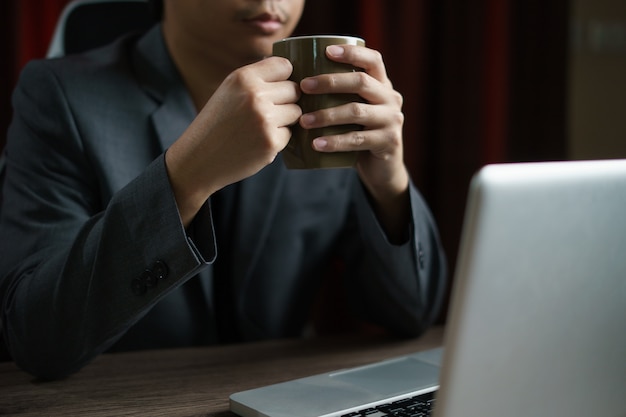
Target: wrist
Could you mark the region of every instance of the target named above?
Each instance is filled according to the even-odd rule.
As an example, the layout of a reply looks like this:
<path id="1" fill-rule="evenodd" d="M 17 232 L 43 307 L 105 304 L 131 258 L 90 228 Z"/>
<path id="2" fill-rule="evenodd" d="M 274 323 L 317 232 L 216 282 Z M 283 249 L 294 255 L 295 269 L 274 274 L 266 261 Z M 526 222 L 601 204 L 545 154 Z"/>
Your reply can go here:
<path id="1" fill-rule="evenodd" d="M 165 163 L 171 189 L 174 196 L 181 221 L 185 228 L 189 226 L 200 209 L 211 193 L 204 190 L 195 184 L 194 180 L 194 176 L 189 166 L 184 164 L 177 156 L 176 151 L 169 148 L 165 155 Z"/>
<path id="2" fill-rule="evenodd" d="M 375 185 L 364 183 L 365 187 L 370 195 L 372 206 L 378 220 L 391 243 L 400 244 L 404 242 L 411 219 L 411 209 L 408 172 L 404 168 L 393 180 L 381 183 Z"/>

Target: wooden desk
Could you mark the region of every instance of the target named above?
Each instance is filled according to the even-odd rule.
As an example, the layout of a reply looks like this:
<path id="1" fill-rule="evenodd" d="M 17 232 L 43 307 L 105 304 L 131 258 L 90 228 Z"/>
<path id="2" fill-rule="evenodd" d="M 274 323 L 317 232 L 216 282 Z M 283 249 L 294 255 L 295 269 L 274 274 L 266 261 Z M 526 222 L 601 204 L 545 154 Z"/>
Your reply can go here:
<path id="1" fill-rule="evenodd" d="M 442 328 L 434 328 L 420 339 L 400 340 L 379 336 L 330 338 L 307 340 L 282 340 L 238 345 L 135 352 L 102 355 L 78 373 L 64 380 L 49 382 L 38 382 L 11 363 L 0 363 L 0 415 L 35 416 L 133 416 L 138 415 L 161 416 L 207 416 L 234 417 L 228 410 L 228 396 L 235 392 L 277 382 L 359 365 L 408 353 L 441 346 L 443 335 Z"/>

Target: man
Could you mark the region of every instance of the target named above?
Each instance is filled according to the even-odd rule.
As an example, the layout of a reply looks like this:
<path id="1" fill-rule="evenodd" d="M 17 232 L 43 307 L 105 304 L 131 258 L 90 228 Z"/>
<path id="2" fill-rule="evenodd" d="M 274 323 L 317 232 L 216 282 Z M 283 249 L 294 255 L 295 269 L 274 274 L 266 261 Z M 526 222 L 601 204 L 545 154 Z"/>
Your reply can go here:
<path id="1" fill-rule="evenodd" d="M 291 34 L 303 10 L 305 0 L 163 0 L 163 22 L 141 37 L 130 35 L 111 45 L 80 56 L 31 63 L 24 71 L 14 94 L 15 117 L 9 130 L 4 201 L 0 218 L 2 331 L 12 357 L 25 370 L 43 378 L 57 378 L 75 372 L 103 351 L 179 346 L 302 335 L 309 319 L 312 300 L 328 267 L 339 259 L 345 267 L 344 285 L 357 315 L 401 335 L 417 336 L 435 319 L 442 295 L 445 266 L 434 222 L 410 180 L 402 160 L 402 96 L 391 87 L 380 53 L 363 47 L 329 47 L 328 58 L 363 68 L 364 72 L 309 78 L 298 85 L 288 80 L 292 67 L 286 59 L 271 56 L 272 43 Z M 356 170 L 288 171 L 278 156 L 290 138 L 290 126 L 297 122 L 305 128 L 354 123 L 364 126 L 363 131 L 316 139 L 312 145 L 320 152 L 360 151 Z M 304 115 L 296 103 L 301 94 L 354 93 L 366 101 Z"/>

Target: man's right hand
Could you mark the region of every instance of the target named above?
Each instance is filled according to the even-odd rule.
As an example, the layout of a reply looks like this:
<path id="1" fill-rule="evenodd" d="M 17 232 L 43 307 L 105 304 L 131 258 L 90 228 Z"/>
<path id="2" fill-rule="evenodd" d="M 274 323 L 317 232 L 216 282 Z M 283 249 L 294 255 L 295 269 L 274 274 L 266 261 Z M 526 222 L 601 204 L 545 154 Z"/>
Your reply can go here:
<path id="1" fill-rule="evenodd" d="M 291 135 L 290 126 L 297 122 L 302 112 L 296 102 L 300 97 L 299 85 L 288 80 L 293 68 L 290 62 L 283 58 L 272 57 L 240 68 L 229 75 L 220 86 L 184 133 L 168 150 L 165 157 L 170 181 L 184 226 L 188 226 L 208 197 L 223 187 L 253 175 L 272 162 L 280 151 L 286 147 Z"/>

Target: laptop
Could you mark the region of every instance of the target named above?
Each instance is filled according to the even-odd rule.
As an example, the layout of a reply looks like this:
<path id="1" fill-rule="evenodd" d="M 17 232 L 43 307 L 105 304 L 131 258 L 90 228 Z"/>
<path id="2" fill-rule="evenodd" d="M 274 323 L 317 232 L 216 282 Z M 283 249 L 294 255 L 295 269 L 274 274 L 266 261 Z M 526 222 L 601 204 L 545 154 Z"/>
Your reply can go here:
<path id="1" fill-rule="evenodd" d="M 392 359 L 362 367 L 313 376 L 233 394 L 230 399 L 231 411 L 243 417 L 310 417 L 419 415 L 441 417 L 626 417 L 626 160 L 602 160 L 488 165 L 475 175 L 470 186 L 445 337 L 444 348 Z M 417 411 L 413 414 L 394 414 L 386 402 L 434 405 L 434 411 Z"/>

